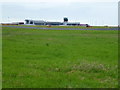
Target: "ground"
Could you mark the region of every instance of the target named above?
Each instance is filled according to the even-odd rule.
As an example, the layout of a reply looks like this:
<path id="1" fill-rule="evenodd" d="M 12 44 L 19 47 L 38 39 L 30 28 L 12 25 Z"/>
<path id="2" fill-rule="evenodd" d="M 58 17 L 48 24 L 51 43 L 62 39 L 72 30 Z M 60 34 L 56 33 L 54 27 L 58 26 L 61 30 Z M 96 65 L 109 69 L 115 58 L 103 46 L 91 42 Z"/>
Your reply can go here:
<path id="1" fill-rule="evenodd" d="M 2 63 L 3 67 L 2 72 L 3 77 L 2 80 L 3 84 L 3 88 L 57 88 L 113 88 L 118 87 L 118 75 L 117 70 L 118 72 L 118 31 L 116 30 L 49 30 L 27 29 L 19 28 L 7 27 L 3 27 L 3 39 L 2 43 L 3 47 L 3 59 Z"/>

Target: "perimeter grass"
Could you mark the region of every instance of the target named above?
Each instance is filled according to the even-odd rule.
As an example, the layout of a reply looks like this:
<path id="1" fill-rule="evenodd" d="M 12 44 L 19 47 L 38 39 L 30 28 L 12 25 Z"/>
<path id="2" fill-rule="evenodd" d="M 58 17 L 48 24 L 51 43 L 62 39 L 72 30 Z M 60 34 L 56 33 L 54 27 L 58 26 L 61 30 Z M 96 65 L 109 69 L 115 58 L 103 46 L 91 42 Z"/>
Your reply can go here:
<path id="1" fill-rule="evenodd" d="M 3 67 L 3 81 L 2 79 L 3 84 L 3 88 L 114 88 L 118 87 L 118 35 L 118 31 L 110 30 L 105 31 L 103 30 L 96 30 L 98 31 L 92 30 L 49 30 L 27 29 L 20 28 L 4 27 L 3 28 L 3 63 L 2 61 Z"/>
<path id="2" fill-rule="evenodd" d="M 110 26 L 109 27 L 106 27 L 106 26 L 92 26 L 92 27 L 84 27 L 84 26 L 58 26 L 56 25 L 56 26 L 51 26 L 50 27 L 45 25 L 13 25 L 13 26 L 24 26 L 24 27 L 43 27 L 43 28 L 114 28 Z M 3 25 L 4 26 L 4 25 Z M 12 26 L 12 25 L 11 26 Z M 117 28 L 117 27 L 116 27 Z"/>
<path id="3" fill-rule="evenodd" d="M 0 89 L 2 89 L 2 28 L 0 27 Z M 1 26 L 1 25 L 0 25 Z"/>

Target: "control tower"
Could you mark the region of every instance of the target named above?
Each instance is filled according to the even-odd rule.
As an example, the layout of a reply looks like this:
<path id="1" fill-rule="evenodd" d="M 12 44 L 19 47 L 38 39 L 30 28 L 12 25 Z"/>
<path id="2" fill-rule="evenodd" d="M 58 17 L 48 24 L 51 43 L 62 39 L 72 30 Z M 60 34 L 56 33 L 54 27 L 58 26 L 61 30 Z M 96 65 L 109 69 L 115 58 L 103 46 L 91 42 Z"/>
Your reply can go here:
<path id="1" fill-rule="evenodd" d="M 68 21 L 68 18 L 67 17 L 63 17 L 65 18 L 62 20 L 64 20 L 63 24 L 66 25 L 67 25 Z"/>

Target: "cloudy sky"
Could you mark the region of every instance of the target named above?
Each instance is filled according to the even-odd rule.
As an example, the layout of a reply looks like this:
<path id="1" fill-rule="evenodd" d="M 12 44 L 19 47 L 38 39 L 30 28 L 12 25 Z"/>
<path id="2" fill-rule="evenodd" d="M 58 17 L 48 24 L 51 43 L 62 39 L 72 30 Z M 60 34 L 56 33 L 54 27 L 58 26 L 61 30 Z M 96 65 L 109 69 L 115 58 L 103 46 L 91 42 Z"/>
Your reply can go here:
<path id="1" fill-rule="evenodd" d="M 1 8 L 0 9 L 1 16 L 0 17 L 0 22 L 8 22 L 23 21 L 26 19 L 42 20 L 51 21 L 58 21 L 62 22 L 63 21 L 63 17 L 68 17 L 68 18 L 70 22 L 74 22 L 87 23 L 91 25 L 118 25 L 118 1 L 120 0 L 1 0 L 0 3 Z"/>

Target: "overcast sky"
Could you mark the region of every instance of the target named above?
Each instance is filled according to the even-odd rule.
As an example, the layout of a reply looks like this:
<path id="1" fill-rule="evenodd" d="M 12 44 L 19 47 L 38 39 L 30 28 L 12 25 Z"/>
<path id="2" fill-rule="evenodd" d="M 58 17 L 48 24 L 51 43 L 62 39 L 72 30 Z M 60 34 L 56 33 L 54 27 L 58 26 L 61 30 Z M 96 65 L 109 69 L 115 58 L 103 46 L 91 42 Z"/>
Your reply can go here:
<path id="1" fill-rule="evenodd" d="M 87 23 L 91 25 L 118 25 L 118 2 L 119 0 L 82 0 L 25 0 L 27 1 L 23 0 L 18 1 L 13 0 L 9 0 L 9 3 L 8 0 L 3 0 L 1 1 L 0 2 L 1 10 L 0 10 L 2 18 L 0 16 L 0 22 L 8 22 L 23 21 L 26 19 L 42 20 L 51 21 L 58 21 L 62 22 L 63 21 L 63 17 L 68 17 L 69 21 L 70 22 L 74 22 Z"/>

